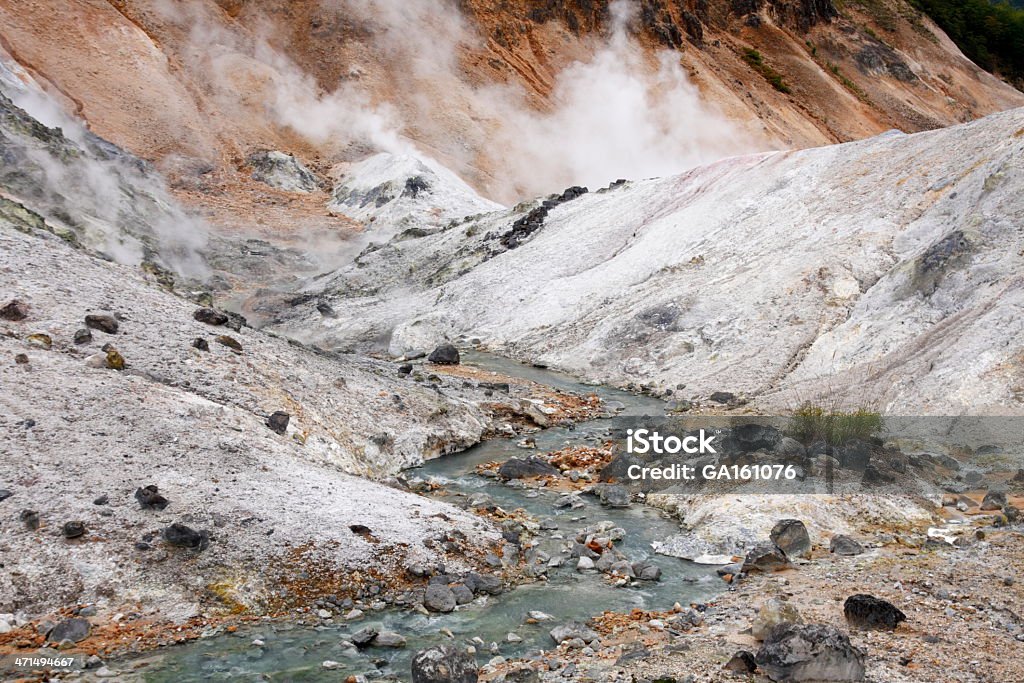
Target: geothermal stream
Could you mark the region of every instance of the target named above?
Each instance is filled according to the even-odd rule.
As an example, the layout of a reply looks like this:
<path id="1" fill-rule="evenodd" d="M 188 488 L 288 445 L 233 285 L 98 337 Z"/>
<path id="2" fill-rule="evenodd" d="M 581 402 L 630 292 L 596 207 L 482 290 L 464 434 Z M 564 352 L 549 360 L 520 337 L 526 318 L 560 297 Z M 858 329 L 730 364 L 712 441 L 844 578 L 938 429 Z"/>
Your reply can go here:
<path id="1" fill-rule="evenodd" d="M 411 610 L 385 609 L 350 622 L 312 626 L 276 623 L 245 627 L 175 647 L 155 658 L 149 656 L 139 673 L 145 681 L 174 682 L 243 679 L 282 681 L 322 680 L 324 660 L 340 662 L 338 681 L 351 674 L 409 680 L 412 655 L 423 648 L 444 644 L 475 645 L 480 666 L 497 656 L 518 657 L 555 647 L 548 631 L 570 620 L 583 621 L 604 611 L 668 610 L 675 604 L 701 603 L 713 597 L 724 586 L 712 568 L 652 553 L 651 543 L 679 532 L 679 526 L 656 510 L 637 503 L 627 508 L 603 507 L 595 496 L 581 496 L 584 507 L 555 509 L 558 492 L 522 487 L 516 480 L 509 484 L 474 473 L 477 464 L 558 449 L 567 445 L 595 445 L 607 439 L 613 418 L 587 421 L 571 429 L 553 427 L 534 434 L 537 450 L 523 450 L 514 440 L 492 439 L 459 454 L 434 460 L 406 473 L 411 478 L 433 479 L 448 491 L 443 500 L 456 504 L 484 494 L 507 512 L 520 508 L 549 527 L 537 533 L 538 549 L 565 562 L 548 570 L 548 579 L 517 587 L 498 596 L 483 596 L 449 614 L 424 614 Z M 645 558 L 662 569 L 661 581 L 636 581 L 628 587 L 615 587 L 604 574 L 593 571 L 578 573 L 565 548 L 581 529 L 607 520 L 626 533 L 614 546 L 634 562 Z M 472 352 L 463 356 L 463 362 L 507 375 L 520 377 L 563 390 L 597 394 L 622 417 L 664 414 L 664 404 L 659 400 L 608 388 L 583 385 L 563 375 L 500 358 Z M 357 650 L 345 641 L 367 625 L 399 633 L 407 639 L 407 647 L 400 649 L 372 647 Z M 552 620 L 526 624 L 530 611 L 544 611 Z M 512 633 L 522 639 L 518 643 L 507 640 Z"/>

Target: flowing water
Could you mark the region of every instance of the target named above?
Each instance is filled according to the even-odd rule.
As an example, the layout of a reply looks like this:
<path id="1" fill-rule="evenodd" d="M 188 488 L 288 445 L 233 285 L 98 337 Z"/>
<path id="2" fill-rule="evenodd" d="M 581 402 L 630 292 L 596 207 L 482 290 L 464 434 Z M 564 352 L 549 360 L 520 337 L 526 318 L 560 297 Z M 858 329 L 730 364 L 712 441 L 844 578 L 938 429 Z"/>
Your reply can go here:
<path id="1" fill-rule="evenodd" d="M 552 506 L 559 493 L 510 486 L 474 473 L 476 464 L 528 454 L 512 440 L 492 439 L 461 454 L 439 458 L 407 474 L 443 482 L 450 503 L 484 492 L 506 511 L 521 508 L 537 518 L 554 521 L 558 529 L 539 532 L 540 548 L 555 558 L 580 529 L 607 520 L 627 533 L 615 546 L 632 561 L 647 559 L 662 568 L 662 579 L 657 582 L 637 582 L 631 587 L 613 587 L 604 575 L 595 572 L 577 573 L 573 559 L 548 571 L 548 580 L 522 586 L 498 596 L 484 596 L 450 614 L 424 615 L 414 611 L 391 609 L 370 613 L 356 622 L 315 626 L 275 624 L 248 627 L 174 647 L 154 659 L 139 673 L 153 683 L 219 680 L 319 681 L 344 679 L 348 674 L 364 674 L 369 679 L 410 680 L 410 659 L 417 650 L 454 641 L 440 630 L 447 629 L 459 643 L 479 636 L 487 645 L 477 646 L 480 665 L 494 657 L 489 644 L 496 643 L 501 657 L 521 656 L 554 646 L 547 632 L 555 625 L 571 620 L 583 621 L 606 610 L 627 612 L 634 608 L 667 610 L 675 603 L 705 602 L 722 587 L 712 568 L 653 554 L 650 543 L 679 532 L 679 526 L 654 509 L 638 504 L 622 509 L 602 507 L 594 496 L 583 496 L 584 508 L 556 509 Z M 597 394 L 609 404 L 620 408 L 619 417 L 664 414 L 662 401 L 599 386 L 582 385 L 567 376 L 493 356 L 471 353 L 465 354 L 462 362 L 568 391 Z M 602 443 L 608 436 L 615 418 L 578 423 L 573 429 L 553 427 L 534 434 L 538 453 L 570 445 Z M 405 649 L 345 648 L 340 642 L 368 624 L 399 633 L 409 640 Z M 551 622 L 524 624 L 528 612 L 540 610 L 554 617 Z M 326 659 L 342 663 L 339 670 L 327 671 L 321 666 Z M 522 642 L 507 642 L 508 633 L 515 633 Z M 251 644 L 258 638 L 263 646 Z"/>

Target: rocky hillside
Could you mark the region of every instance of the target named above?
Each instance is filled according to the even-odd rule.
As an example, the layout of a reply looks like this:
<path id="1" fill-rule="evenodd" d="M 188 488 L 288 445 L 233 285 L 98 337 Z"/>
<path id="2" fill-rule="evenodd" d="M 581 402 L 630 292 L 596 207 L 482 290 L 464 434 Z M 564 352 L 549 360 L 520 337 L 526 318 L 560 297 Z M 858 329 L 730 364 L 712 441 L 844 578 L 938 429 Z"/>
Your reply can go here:
<path id="1" fill-rule="evenodd" d="M 358 161 L 374 150 L 405 154 L 414 148 L 440 160 L 490 198 L 507 203 L 569 185 L 666 174 L 731 153 L 807 146 L 862 138 L 894 128 L 910 132 L 961 122 L 1024 103 L 1024 95 L 973 65 L 927 17 L 903 0 L 840 3 L 827 0 L 548 1 L 434 0 L 428 3 L 366 3 L 355 0 L 187 0 L 42 1 L 0 1 L 0 33 L 4 49 L 70 111 L 87 121 L 92 130 L 164 170 L 178 194 L 202 206 L 218 224 L 282 233 L 317 226 L 346 226 L 324 216 L 318 192 L 310 199 L 274 192 L 253 179 L 252 153 L 271 148 L 293 153 L 323 179 L 337 161 Z M 605 109 L 609 93 L 619 96 L 616 109 Z M 282 201 L 291 209 L 287 219 L 279 212 Z"/>
<path id="2" fill-rule="evenodd" d="M 598 381 L 637 386 L 700 405 L 717 391 L 731 397 L 717 403 L 753 401 L 762 408 L 791 409 L 806 400 L 867 406 L 898 414 L 1021 413 L 1023 379 L 1017 308 L 1021 303 L 1022 238 L 1018 218 L 1024 211 L 1020 160 L 1024 151 L 1024 108 L 956 127 L 911 135 L 891 133 L 860 142 L 802 151 L 736 157 L 671 178 L 618 183 L 591 193 L 580 187 L 505 211 L 469 217 L 432 234 L 401 234 L 387 243 L 371 244 L 350 266 L 309 285 L 310 303 L 283 310 L 279 330 L 329 346 L 351 349 L 383 347 L 395 355 L 428 348 L 440 340 L 474 336 L 493 349 Z M 327 302 L 338 318 L 323 319 L 311 301 Z"/>

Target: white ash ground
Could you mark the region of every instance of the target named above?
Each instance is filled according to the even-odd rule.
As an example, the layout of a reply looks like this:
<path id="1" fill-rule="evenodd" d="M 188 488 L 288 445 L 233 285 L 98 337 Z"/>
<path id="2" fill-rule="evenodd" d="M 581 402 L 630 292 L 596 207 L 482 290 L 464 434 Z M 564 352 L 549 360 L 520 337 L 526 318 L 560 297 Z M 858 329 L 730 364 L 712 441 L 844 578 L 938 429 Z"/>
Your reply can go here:
<path id="1" fill-rule="evenodd" d="M 327 356 L 246 327 L 235 331 L 194 321 L 196 306 L 144 280 L 136 270 L 91 258 L 49 235 L 26 235 L 5 223 L 0 226 L 0 299 L 21 299 L 30 307 L 27 320 L 0 322 L 0 423 L 5 434 L 0 461 L 0 486 L 13 492 L 0 506 L 5 571 L 0 579 L 0 612 L 40 614 L 57 607 L 92 601 L 111 614 L 129 604 L 138 613 L 180 620 L 217 606 L 206 587 L 220 581 L 232 600 L 257 611 L 267 597 L 268 570 L 287 549 L 313 543 L 339 571 L 375 569 L 400 574 L 404 563 L 445 561 L 452 567 L 465 566 L 473 557 L 448 556 L 423 544 L 459 532 L 482 549 L 499 537 L 492 525 L 458 509 L 352 475 L 384 476 L 429 457 L 467 447 L 487 432 L 505 432 L 505 419 L 486 406 L 506 405 L 505 416 L 521 413 L 530 388 L 514 387 L 509 394 L 483 391 L 459 378 L 420 382 L 398 375 L 395 364 L 348 356 Z M 211 543 L 205 552 L 168 548 L 156 537 L 151 551 L 135 550 L 134 543 L 176 521 L 211 532 Z M 117 335 L 92 330 L 93 342 L 76 346 L 72 339 L 87 313 L 111 313 L 122 317 Z M 125 371 L 88 367 L 85 360 L 109 341 L 129 363 Z M 164 511 L 142 510 L 132 496 L 137 486 L 155 484 L 171 503 Z M 277 435 L 263 423 L 269 413 L 279 410 L 292 414 L 287 434 Z M 64 540 L 60 526 L 73 519 L 85 522 L 87 532 L 81 539 Z M 42 525 L 30 532 L 18 519 L 24 509 L 38 510 Z M 52 349 L 29 346 L 25 339 L 36 332 L 51 336 Z M 234 337 L 244 349 L 238 355 L 214 339 L 225 334 Z M 356 523 L 370 528 L 376 543 L 349 530 Z M 193 349 L 192 340 L 208 339 L 210 351 Z M 27 355 L 27 365 L 14 361 L 17 354 Z M 93 504 L 105 494 L 109 504 Z"/>
<path id="2" fill-rule="evenodd" d="M 434 234 L 392 240 L 313 284 L 339 313 L 337 319 L 321 320 L 312 303 L 282 312 L 281 330 L 330 347 L 357 348 L 387 343 L 395 354 L 463 336 L 478 337 L 491 349 L 606 384 L 642 386 L 701 404 L 717 391 L 748 399 L 760 410 L 791 409 L 805 400 L 873 407 L 892 414 L 1022 414 L 1020 288 L 1022 245 L 1018 224 L 1024 210 L 1020 159 L 1024 146 L 1024 108 L 950 128 L 912 135 L 888 134 L 850 144 L 729 159 L 676 176 L 631 182 L 562 202 L 540 216 L 538 202 L 465 220 Z M 503 243 L 522 220 L 513 248 Z"/>

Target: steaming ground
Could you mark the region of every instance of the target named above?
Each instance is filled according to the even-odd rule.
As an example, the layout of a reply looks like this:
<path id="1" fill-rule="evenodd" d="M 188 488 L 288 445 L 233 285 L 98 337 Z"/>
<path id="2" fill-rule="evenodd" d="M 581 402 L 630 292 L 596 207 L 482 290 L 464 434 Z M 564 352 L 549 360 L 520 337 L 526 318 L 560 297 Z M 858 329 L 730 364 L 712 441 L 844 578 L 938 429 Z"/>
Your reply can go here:
<path id="1" fill-rule="evenodd" d="M 856 143 L 810 150 L 736 157 L 674 177 L 629 183 L 553 202 L 549 210 L 536 203 L 461 221 L 436 234 L 403 236 L 367 249 L 350 266 L 314 282 L 305 290 L 311 301 L 281 311 L 280 333 L 301 335 L 323 346 L 350 349 L 386 348 L 395 355 L 429 348 L 441 341 L 476 337 L 493 350 L 572 372 L 593 381 L 640 387 L 701 405 L 716 391 L 732 394 L 731 405 L 749 401 L 762 408 L 788 408 L 807 400 L 864 406 L 905 414 L 1020 413 L 1024 387 L 1020 351 L 1022 242 L 1018 221 L 1024 210 L 1020 159 L 1024 149 L 1024 110 L 1013 110 L 962 126 L 909 136 L 893 133 Z M 327 302 L 337 315 L 326 319 L 316 311 L 315 302 Z"/>
<path id="2" fill-rule="evenodd" d="M 220 3 L 209 0 L 128 0 L 114 4 L 41 0 L 33 3 L 0 1 L 4 46 L 64 109 L 87 121 L 91 131 L 163 170 L 178 197 L 210 214 L 211 221 L 282 234 L 351 227 L 315 211 L 324 204 L 280 196 L 251 181 L 250 154 L 264 149 L 292 153 L 324 179 L 335 164 L 357 162 L 376 152 L 435 158 L 487 198 L 508 205 L 573 184 L 602 185 L 620 177 L 635 179 L 670 174 L 729 155 L 773 148 L 793 148 L 861 138 L 894 128 L 910 132 L 953 124 L 1024 103 L 1024 96 L 967 61 L 938 29 L 903 0 L 857 3 L 779 1 L 770 3 L 578 2 L 525 3 L 492 0 L 407 2 L 324 1 Z M 751 49 L 782 78 L 779 90 L 751 63 Z M 287 201 L 302 220 L 290 220 L 278 210 Z"/>

